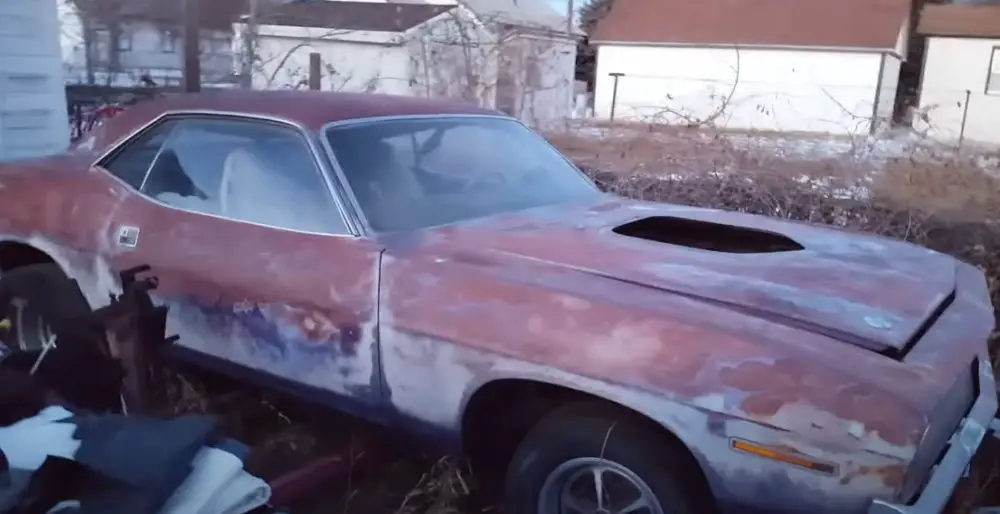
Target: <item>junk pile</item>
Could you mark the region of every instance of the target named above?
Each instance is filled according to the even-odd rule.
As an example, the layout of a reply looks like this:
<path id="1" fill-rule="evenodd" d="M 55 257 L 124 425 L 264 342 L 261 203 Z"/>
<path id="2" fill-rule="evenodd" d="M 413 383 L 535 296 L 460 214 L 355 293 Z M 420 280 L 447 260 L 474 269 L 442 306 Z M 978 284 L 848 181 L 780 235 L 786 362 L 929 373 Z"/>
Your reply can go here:
<path id="1" fill-rule="evenodd" d="M 154 279 L 135 279 L 145 268 L 122 273 L 123 294 L 112 298 L 111 305 L 83 316 L 61 317 L 57 314 L 45 318 L 53 335 L 38 348 L 16 348 L 0 342 L 0 513 L 21 514 L 73 513 L 88 514 L 233 514 L 274 512 L 267 504 L 271 491 L 267 483 L 242 469 L 248 448 L 222 435 L 210 415 L 185 415 L 169 419 L 129 414 L 130 400 L 136 398 L 134 370 L 137 347 L 147 351 L 173 341 L 165 337 L 166 307 L 154 307 L 146 291 L 157 286 Z M 15 296 L 37 304 L 59 302 L 43 295 L 63 289 L 50 287 L 53 277 L 33 276 L 30 272 L 5 274 L 0 280 L 0 306 L 10 305 Z M 133 327 L 131 350 L 112 344 L 115 327 Z M 0 334 L 15 329 L 10 319 L 0 319 Z"/>

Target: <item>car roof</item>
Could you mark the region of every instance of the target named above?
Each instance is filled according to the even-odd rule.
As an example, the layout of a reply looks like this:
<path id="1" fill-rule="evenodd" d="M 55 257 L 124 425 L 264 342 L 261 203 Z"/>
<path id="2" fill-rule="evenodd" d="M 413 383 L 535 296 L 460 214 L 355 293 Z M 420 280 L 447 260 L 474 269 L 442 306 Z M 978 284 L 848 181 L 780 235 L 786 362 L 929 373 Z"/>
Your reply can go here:
<path id="1" fill-rule="evenodd" d="M 106 122 L 96 132 L 92 143 L 97 148 L 109 146 L 126 137 L 152 120 L 166 113 L 178 111 L 214 111 L 277 118 L 291 121 L 314 131 L 331 122 L 393 116 L 422 115 L 502 115 L 497 111 L 457 101 L 439 100 L 394 95 L 298 90 L 255 90 L 225 89 L 163 96 L 138 103 Z"/>

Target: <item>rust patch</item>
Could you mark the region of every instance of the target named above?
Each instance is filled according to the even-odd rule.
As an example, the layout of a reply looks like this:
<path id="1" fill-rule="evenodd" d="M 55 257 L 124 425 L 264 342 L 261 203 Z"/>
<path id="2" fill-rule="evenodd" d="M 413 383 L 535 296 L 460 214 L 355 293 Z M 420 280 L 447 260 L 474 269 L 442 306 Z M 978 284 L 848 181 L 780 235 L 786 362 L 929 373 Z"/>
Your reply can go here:
<path id="1" fill-rule="evenodd" d="M 867 466 L 862 466 L 845 474 L 839 482 L 843 485 L 849 485 L 853 480 L 864 477 L 876 477 L 888 489 L 896 491 L 903 486 L 906 472 L 906 467 L 900 464 L 877 467 Z"/>
<path id="2" fill-rule="evenodd" d="M 746 396 L 741 405 L 748 415 L 764 419 L 776 415 L 784 405 L 799 402 L 807 403 L 821 410 L 852 420 L 862 422 L 867 430 L 875 432 L 880 438 L 894 445 L 903 446 L 914 444 L 918 441 L 923 419 L 911 409 L 894 401 L 876 388 L 862 382 L 851 381 L 822 367 L 795 358 L 782 358 L 769 365 L 757 362 L 748 362 L 722 372 L 720 378 L 724 384 L 737 388 L 745 392 Z"/>

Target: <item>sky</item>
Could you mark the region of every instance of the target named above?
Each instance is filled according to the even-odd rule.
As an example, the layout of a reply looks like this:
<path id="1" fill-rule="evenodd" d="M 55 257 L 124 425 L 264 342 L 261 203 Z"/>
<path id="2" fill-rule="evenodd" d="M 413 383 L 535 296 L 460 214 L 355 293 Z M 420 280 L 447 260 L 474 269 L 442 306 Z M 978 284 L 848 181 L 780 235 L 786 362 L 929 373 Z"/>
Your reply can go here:
<path id="1" fill-rule="evenodd" d="M 563 14 L 565 13 L 568 7 L 568 0 L 547 0 L 549 4 L 559 12 Z M 578 11 L 579 7 L 586 0 L 574 0 L 574 11 Z M 578 22 L 578 13 L 576 12 L 573 14 Z"/>

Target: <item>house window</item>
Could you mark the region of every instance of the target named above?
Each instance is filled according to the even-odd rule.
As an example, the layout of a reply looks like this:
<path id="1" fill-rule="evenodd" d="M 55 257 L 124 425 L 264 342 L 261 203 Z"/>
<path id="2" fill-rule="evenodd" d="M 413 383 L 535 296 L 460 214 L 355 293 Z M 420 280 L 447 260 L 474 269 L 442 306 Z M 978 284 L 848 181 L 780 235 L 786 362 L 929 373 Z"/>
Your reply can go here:
<path id="1" fill-rule="evenodd" d="M 994 47 L 992 51 L 987 78 L 986 90 L 986 94 L 991 95 L 1000 95 L 1000 47 Z"/>
<path id="2" fill-rule="evenodd" d="M 230 51 L 232 46 L 232 42 L 230 38 L 218 36 L 202 36 L 200 43 L 200 50 L 203 54 L 218 55 L 224 55 Z"/>
<path id="3" fill-rule="evenodd" d="M 132 40 L 130 32 L 124 30 L 119 35 L 116 47 L 118 52 L 128 52 L 132 50 Z"/>
<path id="4" fill-rule="evenodd" d="M 160 48 L 162 53 L 175 53 L 177 49 L 178 36 L 176 32 L 172 30 L 161 31 L 159 35 L 160 39 Z"/>
<path id="5" fill-rule="evenodd" d="M 530 56 L 526 59 L 525 80 L 525 87 L 530 91 L 536 91 L 542 89 L 542 76 L 541 63 L 539 57 L 535 56 Z"/>

